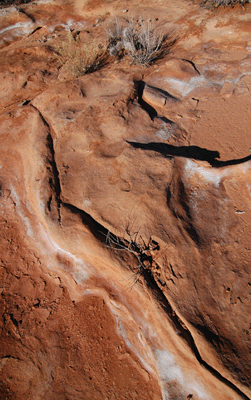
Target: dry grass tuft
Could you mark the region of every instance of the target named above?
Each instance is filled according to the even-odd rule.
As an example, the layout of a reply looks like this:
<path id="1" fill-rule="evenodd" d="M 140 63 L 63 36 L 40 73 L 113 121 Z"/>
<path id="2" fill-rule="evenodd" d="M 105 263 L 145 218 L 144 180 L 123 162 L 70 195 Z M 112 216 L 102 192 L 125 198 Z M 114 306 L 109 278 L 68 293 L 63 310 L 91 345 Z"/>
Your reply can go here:
<path id="1" fill-rule="evenodd" d="M 79 36 L 76 36 L 75 39 L 70 31 L 67 36 L 67 40 L 63 41 L 61 45 L 54 48 L 53 50 L 58 60 L 60 67 L 64 66 L 67 73 L 73 78 L 77 78 L 85 74 L 93 72 L 102 68 L 106 64 L 108 55 L 106 50 L 103 50 L 100 45 L 99 46 L 95 40 L 90 43 L 82 43 Z"/>
<path id="2" fill-rule="evenodd" d="M 131 59 L 132 63 L 147 66 L 152 64 L 157 60 L 163 58 L 169 51 L 171 47 L 175 42 L 175 40 L 167 35 L 159 34 L 152 26 L 150 21 L 145 21 L 141 18 L 136 20 L 132 19 L 125 22 L 116 20 L 107 32 L 109 36 L 109 41 L 108 48 L 110 55 L 119 57 L 120 58 L 127 56 Z"/>
<path id="3" fill-rule="evenodd" d="M 200 3 L 203 6 L 209 9 L 215 9 L 221 6 L 226 7 L 224 6 L 232 7 L 237 6 L 235 5 L 239 4 L 243 6 L 248 3 L 250 3 L 250 0 L 201 0 Z"/>

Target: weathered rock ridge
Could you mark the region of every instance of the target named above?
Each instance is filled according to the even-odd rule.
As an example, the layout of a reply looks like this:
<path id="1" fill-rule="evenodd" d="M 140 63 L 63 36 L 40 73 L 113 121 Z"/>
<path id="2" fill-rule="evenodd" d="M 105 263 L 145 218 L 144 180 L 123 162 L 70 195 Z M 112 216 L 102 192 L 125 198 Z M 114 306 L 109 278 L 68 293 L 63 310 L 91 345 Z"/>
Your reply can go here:
<path id="1" fill-rule="evenodd" d="M 1 274 L 1 318 L 0 399 L 167 399 L 220 400 L 249 399 L 251 395 L 251 323 L 250 319 L 251 273 L 251 162 L 249 132 L 251 122 L 250 31 L 251 7 L 209 11 L 187 1 L 55 1 L 36 2 L 2 9 L 0 24 L 1 55 L 0 122 L 1 148 L 0 172 Z M 53 50 L 65 40 L 70 29 L 84 40 L 98 40 L 104 46 L 109 27 L 115 18 L 150 17 L 158 29 L 172 33 L 176 40 L 169 54 L 148 68 L 130 64 L 126 59 L 112 59 L 99 71 L 73 79 L 60 66 Z"/>

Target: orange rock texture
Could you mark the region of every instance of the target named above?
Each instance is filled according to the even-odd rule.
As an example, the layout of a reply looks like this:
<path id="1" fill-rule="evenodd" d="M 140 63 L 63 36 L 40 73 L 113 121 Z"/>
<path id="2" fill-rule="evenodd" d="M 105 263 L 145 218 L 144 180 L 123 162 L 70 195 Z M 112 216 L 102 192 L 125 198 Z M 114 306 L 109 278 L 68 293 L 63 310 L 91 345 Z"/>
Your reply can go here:
<path id="1" fill-rule="evenodd" d="M 0 10 L 0 131 L 1 143 L 0 166 L 0 273 L 0 333 L 0 399 L 21 400 L 105 400 L 119 399 L 184 400 L 248 400 L 251 396 L 251 318 L 251 150 L 250 137 L 251 115 L 251 6 L 209 10 L 187 0 L 64 0 L 41 0 L 36 2 L 3 6 Z M 114 54 L 108 46 L 115 29 L 122 37 L 132 22 L 147 27 L 148 31 L 168 37 L 167 51 L 147 66 L 130 57 L 130 46 Z M 85 55 L 94 50 L 100 55 L 93 70 L 82 63 Z"/>

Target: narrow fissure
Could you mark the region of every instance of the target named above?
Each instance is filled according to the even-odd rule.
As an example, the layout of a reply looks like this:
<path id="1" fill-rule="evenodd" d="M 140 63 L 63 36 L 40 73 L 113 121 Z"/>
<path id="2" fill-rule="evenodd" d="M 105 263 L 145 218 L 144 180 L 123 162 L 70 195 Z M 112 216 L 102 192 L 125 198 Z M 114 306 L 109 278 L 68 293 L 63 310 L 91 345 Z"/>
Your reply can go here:
<path id="1" fill-rule="evenodd" d="M 55 199 L 57 204 L 58 216 L 58 220 L 61 225 L 61 213 L 60 209 L 61 205 L 61 187 L 60 183 L 59 174 L 55 160 L 55 154 L 54 150 L 53 141 L 50 131 L 49 132 L 47 138 L 47 147 L 49 148 L 51 155 L 51 160 L 49 160 L 52 169 L 53 177 L 51 184 L 55 192 Z"/>
<path id="2" fill-rule="evenodd" d="M 109 231 L 102 225 L 97 222 L 91 215 L 71 204 L 65 202 L 61 202 L 61 205 L 65 207 L 73 213 L 79 215 L 82 221 L 83 225 L 84 225 L 88 228 L 95 238 L 104 243 L 106 242 L 106 238 Z"/>
<path id="3" fill-rule="evenodd" d="M 186 62 L 187 62 L 192 65 L 192 66 L 196 72 L 200 75 L 201 75 L 201 74 L 197 68 L 195 64 L 192 60 L 185 59 L 181 59 Z"/>
<path id="4" fill-rule="evenodd" d="M 39 115 L 47 129 L 48 134 L 47 135 L 46 141 L 47 149 L 48 147 L 50 153 L 50 157 L 48 157 L 48 161 L 51 169 L 52 176 L 49 180 L 49 185 L 50 185 L 54 195 L 55 195 L 56 207 L 57 205 L 58 221 L 61 226 L 61 188 L 59 174 L 55 158 L 55 153 L 53 139 L 51 132 L 51 128 L 39 110 L 32 104 L 32 106 L 39 114 Z M 52 199 L 50 196 L 47 206 L 49 211 L 51 206 Z"/>

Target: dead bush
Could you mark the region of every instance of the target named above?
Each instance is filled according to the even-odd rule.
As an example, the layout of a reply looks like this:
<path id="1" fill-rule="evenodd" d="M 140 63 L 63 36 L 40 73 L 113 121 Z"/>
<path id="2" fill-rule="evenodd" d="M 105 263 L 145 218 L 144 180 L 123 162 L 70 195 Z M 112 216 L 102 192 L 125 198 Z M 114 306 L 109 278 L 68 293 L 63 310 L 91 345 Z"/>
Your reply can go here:
<path id="1" fill-rule="evenodd" d="M 149 271 L 153 267 L 154 261 L 154 255 L 156 251 L 160 250 L 159 243 L 150 237 L 148 241 L 145 241 L 139 233 L 139 231 L 132 233 L 127 225 L 123 237 L 120 237 L 108 231 L 106 237 L 106 243 L 109 248 L 115 251 L 124 251 L 128 252 L 134 256 L 137 260 L 137 264 L 132 269 L 135 275 L 135 283 L 136 283 L 140 274 L 147 270 Z"/>
<path id="2" fill-rule="evenodd" d="M 156 31 L 152 26 L 151 21 L 145 21 L 141 19 L 133 19 L 126 21 L 116 20 L 108 30 L 109 40 L 108 48 L 110 55 L 115 56 L 122 57 L 127 55 L 133 63 L 142 65 L 143 66 L 147 66 L 164 57 L 168 52 L 171 46 L 174 44 L 175 40 L 168 35 L 164 35 Z"/>

